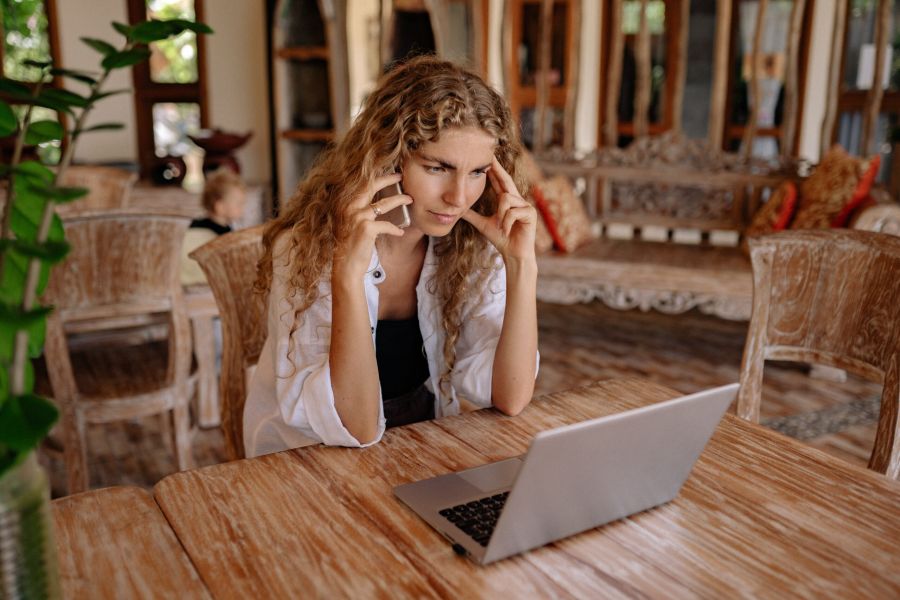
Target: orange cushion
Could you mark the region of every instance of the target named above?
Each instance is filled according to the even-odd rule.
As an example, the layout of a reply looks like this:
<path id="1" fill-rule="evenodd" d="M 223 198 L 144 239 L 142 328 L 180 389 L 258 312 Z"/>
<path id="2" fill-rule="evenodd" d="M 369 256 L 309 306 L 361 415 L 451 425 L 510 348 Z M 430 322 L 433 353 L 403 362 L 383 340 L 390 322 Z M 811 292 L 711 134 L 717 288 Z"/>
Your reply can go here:
<path id="1" fill-rule="evenodd" d="M 852 197 L 844 206 L 841 211 L 831 222 L 831 227 L 846 227 L 848 221 L 850 216 L 865 200 L 869 198 L 869 193 L 880 168 L 881 160 L 881 156 L 876 154 L 869 162 L 868 168 L 860 179 Z"/>
<path id="2" fill-rule="evenodd" d="M 869 167 L 869 162 L 849 155 L 841 147 L 836 145 L 825 155 L 813 173 L 801 184 L 799 207 L 790 229 L 818 229 L 829 228 L 834 220 L 842 211 L 845 205 L 854 197 L 861 180 Z"/>
<path id="3" fill-rule="evenodd" d="M 787 228 L 795 214 L 797 206 L 797 189 L 794 181 L 785 181 L 779 186 L 768 200 L 758 209 L 749 226 L 745 229 L 742 247 L 745 253 L 749 255 L 749 249 L 747 243 L 747 238 L 766 234 L 781 231 Z"/>
<path id="4" fill-rule="evenodd" d="M 582 202 L 576 195 L 568 179 L 561 174 L 537 183 L 532 189 L 532 195 L 536 205 L 543 218 L 557 248 L 564 252 L 570 252 L 592 239 L 590 221 Z"/>

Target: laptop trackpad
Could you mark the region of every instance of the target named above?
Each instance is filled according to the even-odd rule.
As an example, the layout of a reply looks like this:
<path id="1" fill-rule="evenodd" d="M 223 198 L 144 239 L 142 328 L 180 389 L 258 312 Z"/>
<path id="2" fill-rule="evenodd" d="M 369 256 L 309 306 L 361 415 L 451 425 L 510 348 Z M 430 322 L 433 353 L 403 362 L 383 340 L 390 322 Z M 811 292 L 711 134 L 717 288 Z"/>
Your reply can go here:
<path id="1" fill-rule="evenodd" d="M 511 488 L 523 461 L 517 457 L 458 472 L 457 476 L 478 488 L 480 492 L 484 493 Z"/>

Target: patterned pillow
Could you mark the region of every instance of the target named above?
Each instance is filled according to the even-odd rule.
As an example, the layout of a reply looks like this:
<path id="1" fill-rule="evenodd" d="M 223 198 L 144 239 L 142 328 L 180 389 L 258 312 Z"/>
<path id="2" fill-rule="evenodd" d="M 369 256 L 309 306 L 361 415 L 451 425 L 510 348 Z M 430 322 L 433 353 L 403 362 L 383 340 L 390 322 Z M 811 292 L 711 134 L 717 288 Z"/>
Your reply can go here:
<path id="1" fill-rule="evenodd" d="M 775 191 L 772 195 L 756 212 L 751 223 L 745 230 L 741 249 L 749 256 L 748 238 L 784 230 L 789 224 L 796 211 L 797 205 L 797 189 L 794 181 L 784 181 Z"/>
<path id="2" fill-rule="evenodd" d="M 851 198 L 843 207 L 840 213 L 831 222 L 831 227 L 846 227 L 851 214 L 858 208 L 868 199 L 870 198 L 869 193 L 880 168 L 881 160 L 881 156 L 876 154 L 869 162 L 869 166 L 861 178 Z"/>
<path id="3" fill-rule="evenodd" d="M 537 183 L 532 190 L 535 203 L 544 220 L 557 248 L 564 252 L 571 252 L 581 245 L 592 239 L 590 220 L 581 201 L 576 195 L 568 179 L 561 174 Z"/>
<path id="4" fill-rule="evenodd" d="M 868 166 L 867 161 L 850 156 L 841 147 L 836 145 L 823 158 L 813 173 L 800 186 L 800 204 L 790 229 L 816 229 L 829 228 L 832 222 L 841 212 L 844 206 L 852 199 L 860 181 Z"/>
<path id="5" fill-rule="evenodd" d="M 535 249 L 537 254 L 542 254 L 547 252 L 552 249 L 554 242 L 540 210 L 538 208 L 538 217 L 536 226 Z M 536 207 L 535 201 L 533 197 L 533 188 L 532 193 L 526 196 L 526 200 L 531 204 Z"/>

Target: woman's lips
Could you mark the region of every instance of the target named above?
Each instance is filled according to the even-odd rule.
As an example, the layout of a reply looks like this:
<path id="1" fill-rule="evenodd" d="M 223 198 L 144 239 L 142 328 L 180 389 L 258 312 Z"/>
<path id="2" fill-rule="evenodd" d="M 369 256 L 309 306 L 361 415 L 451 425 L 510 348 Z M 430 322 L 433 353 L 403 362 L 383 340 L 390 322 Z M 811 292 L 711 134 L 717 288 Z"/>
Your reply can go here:
<path id="1" fill-rule="evenodd" d="M 456 221 L 458 217 L 454 215 L 440 213 L 429 211 L 439 223 L 447 225 L 448 224 L 452 224 Z"/>

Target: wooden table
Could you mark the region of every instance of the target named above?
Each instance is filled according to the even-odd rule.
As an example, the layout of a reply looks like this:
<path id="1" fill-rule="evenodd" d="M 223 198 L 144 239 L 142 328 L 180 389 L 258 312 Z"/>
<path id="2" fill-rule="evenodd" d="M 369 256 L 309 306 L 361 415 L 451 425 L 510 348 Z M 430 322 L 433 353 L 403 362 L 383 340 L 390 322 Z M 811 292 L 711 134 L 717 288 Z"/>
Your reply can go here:
<path id="1" fill-rule="evenodd" d="M 64 598 L 210 598 L 209 593 L 159 509 L 148 492 L 136 487 L 112 487 L 66 497 L 51 502 L 59 560 L 60 584 Z"/>
<path id="2" fill-rule="evenodd" d="M 394 485 L 521 454 L 537 431 L 677 396 L 672 390 L 638 380 L 615 380 L 539 398 L 514 419 L 489 409 L 388 431 L 380 443 L 364 450 L 318 446 L 174 474 L 158 483 L 153 494 L 205 583 L 216 598 L 413 596 L 418 597 L 720 597 L 898 597 L 900 590 L 900 485 L 876 474 L 845 463 L 764 428 L 727 415 L 676 500 L 664 506 L 483 568 L 453 554 L 448 543 L 390 493 Z"/>

